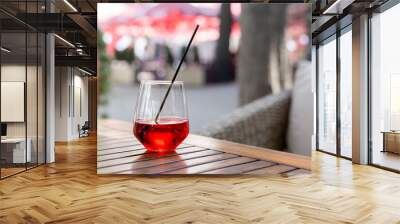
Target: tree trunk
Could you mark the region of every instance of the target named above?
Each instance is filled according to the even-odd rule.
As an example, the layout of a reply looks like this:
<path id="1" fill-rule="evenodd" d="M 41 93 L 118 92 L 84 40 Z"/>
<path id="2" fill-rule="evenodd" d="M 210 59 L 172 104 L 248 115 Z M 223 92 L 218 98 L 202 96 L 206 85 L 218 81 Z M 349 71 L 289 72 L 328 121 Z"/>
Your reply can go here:
<path id="1" fill-rule="evenodd" d="M 286 88 L 290 88 L 291 84 L 291 72 L 288 63 L 286 52 L 285 32 L 286 24 L 286 14 L 287 4 L 243 4 L 240 20 L 241 30 L 241 36 L 238 60 L 238 69 L 239 95 L 240 105 L 246 104 L 260 97 L 273 93 L 277 93 Z"/>
<path id="2" fill-rule="evenodd" d="M 211 66 L 211 70 L 207 79 L 207 81 L 212 82 L 220 82 L 233 80 L 234 74 L 233 63 L 230 51 L 229 51 L 231 28 L 233 21 L 230 6 L 232 5 L 229 3 L 222 3 L 219 16 L 220 18 L 219 38 L 217 42 L 215 54 L 215 58 Z"/>

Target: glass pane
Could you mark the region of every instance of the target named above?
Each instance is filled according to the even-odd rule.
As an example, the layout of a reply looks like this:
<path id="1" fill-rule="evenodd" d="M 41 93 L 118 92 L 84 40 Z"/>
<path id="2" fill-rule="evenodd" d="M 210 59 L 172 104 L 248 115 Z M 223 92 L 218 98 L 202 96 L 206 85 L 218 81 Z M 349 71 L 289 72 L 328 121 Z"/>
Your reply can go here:
<path id="1" fill-rule="evenodd" d="M 317 74 L 316 70 L 317 66 L 316 68 L 317 60 L 316 62 L 317 55 L 316 57 L 317 52 L 316 50 L 316 46 L 313 45 L 312 48 L 311 57 L 312 55 L 311 63 L 312 61 L 312 73 L 313 81 L 312 79 L 313 84 L 312 85 L 313 92 L 316 92 L 316 79 L 317 81 L 316 74 Z M 313 127 L 312 146 L 312 150 L 316 150 L 316 143 L 317 141 L 316 136 L 317 124 L 318 126 L 316 118 L 317 117 L 316 113 L 317 111 L 317 107 L 315 106 L 313 108 Z M 316 94 L 314 95 L 313 93 L 313 105 L 316 105 Z"/>
<path id="2" fill-rule="evenodd" d="M 352 32 L 350 31 L 341 35 L 340 40 L 340 70 L 341 68 L 340 77 L 340 109 L 341 131 L 341 155 L 347 157 L 352 158 Z"/>
<path id="3" fill-rule="evenodd" d="M 39 60 L 38 67 L 38 164 L 42 164 L 45 163 L 45 56 L 46 58 L 45 49 L 45 34 L 39 34 L 38 56 Z"/>
<path id="4" fill-rule="evenodd" d="M 27 78 L 26 82 L 27 88 L 27 97 L 26 101 L 27 107 L 26 106 L 27 114 L 27 142 L 28 146 L 26 150 L 31 151 L 30 156 L 30 160 L 27 164 L 28 169 L 29 168 L 37 166 L 38 162 L 38 96 L 38 65 L 39 61 L 38 52 L 39 39 L 38 34 L 35 30 L 28 29 L 27 32 Z M 38 13 L 39 7 L 37 0 L 32 2 L 27 2 L 26 13 Z M 39 18 L 37 16 L 33 16 L 30 20 L 36 20 Z M 36 23 L 39 21 L 31 21 Z"/>
<path id="5" fill-rule="evenodd" d="M 332 153 L 336 153 L 336 40 L 335 39 L 325 44 L 321 45 L 318 49 L 318 114 L 319 123 L 318 126 L 318 146 L 320 150 L 326 151 Z"/>
<path id="6" fill-rule="evenodd" d="M 27 91 L 26 99 L 27 107 L 27 141 L 28 145 L 27 149 L 31 151 L 30 155 L 30 159 L 27 164 L 28 168 L 32 167 L 37 165 L 37 156 L 38 158 L 37 149 L 37 134 L 38 130 L 37 119 L 37 89 L 37 79 L 38 69 L 37 65 L 38 61 L 38 48 L 37 50 L 38 42 L 38 37 L 36 32 L 28 32 L 27 35 L 28 52 L 27 73 L 27 81 L 26 79 Z"/>
<path id="7" fill-rule="evenodd" d="M 398 26 L 398 21 L 400 21 L 400 5 L 397 5 L 382 13 L 375 15 L 372 19 L 372 61 L 372 78 L 371 82 L 372 94 L 372 98 L 371 102 L 372 106 L 371 116 L 372 124 L 372 163 L 400 171 L 400 105 L 399 101 L 400 95 L 400 64 L 398 60 L 398 52 L 400 52 L 400 46 L 398 41 L 400 38 L 400 32 L 393 28 Z"/>
<path id="8" fill-rule="evenodd" d="M 2 178 L 9 175 L 22 171 L 45 161 L 45 146 L 44 142 L 45 124 L 45 105 L 44 101 L 45 97 L 45 78 L 44 74 L 45 54 L 45 36 L 28 27 L 23 23 L 7 15 L 0 12 L 1 52 L 2 57 L 0 62 L 1 68 L 1 106 L 2 138 L 0 146 L 0 168 Z M 24 12 L 31 13 L 43 13 L 45 9 L 45 0 L 39 1 L 1 1 L 0 6 L 22 17 Z M 32 19 L 39 19 L 33 15 Z"/>
<path id="9" fill-rule="evenodd" d="M 21 171 L 25 170 L 26 160 L 30 161 L 30 155 L 31 151 L 26 151 L 26 137 L 25 102 L 26 80 L 26 32 L 3 32 L 1 35 L 1 43 L 3 48 L 8 50 L 1 50 L 2 57 L 1 58 L 1 125 L 2 123 L 1 155 L 2 177 L 8 176 Z"/>

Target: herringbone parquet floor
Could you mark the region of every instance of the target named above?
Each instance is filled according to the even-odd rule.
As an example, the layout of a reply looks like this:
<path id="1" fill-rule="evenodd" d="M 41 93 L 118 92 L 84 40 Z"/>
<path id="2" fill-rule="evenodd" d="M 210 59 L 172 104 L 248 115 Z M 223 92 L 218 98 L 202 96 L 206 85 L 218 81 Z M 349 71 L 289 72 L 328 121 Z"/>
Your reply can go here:
<path id="1" fill-rule="evenodd" d="M 348 161 L 320 153 L 313 153 L 313 173 L 296 175 L 288 177 L 280 176 L 258 177 L 241 176 L 217 177 L 143 177 L 121 176 L 96 176 L 96 141 L 93 136 L 80 141 L 57 145 L 56 163 L 40 167 L 7 179 L 0 181 L 0 223 L 164 223 L 334 223 L 400 223 L 400 175 L 381 170 L 373 167 L 353 165 Z"/>

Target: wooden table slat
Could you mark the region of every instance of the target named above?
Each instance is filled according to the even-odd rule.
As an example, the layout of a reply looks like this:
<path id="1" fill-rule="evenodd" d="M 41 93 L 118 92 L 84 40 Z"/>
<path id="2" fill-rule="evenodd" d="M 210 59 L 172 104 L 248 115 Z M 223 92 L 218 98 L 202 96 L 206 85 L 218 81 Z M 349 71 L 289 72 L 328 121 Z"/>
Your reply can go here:
<path id="1" fill-rule="evenodd" d="M 132 146 L 141 145 L 141 143 L 132 141 L 128 142 L 119 142 L 104 146 L 105 147 L 98 147 L 98 151 L 104 151 L 106 150 L 119 148 Z"/>
<path id="2" fill-rule="evenodd" d="M 98 157 L 100 157 L 115 154 L 122 153 L 139 150 L 144 149 L 146 148 L 142 145 L 140 144 L 138 145 L 130 146 L 126 147 L 116 148 L 110 149 L 106 151 L 105 150 L 101 151 L 98 152 Z M 179 150 L 183 148 L 187 148 L 192 146 L 185 144 L 180 144 L 182 145 L 178 146 L 177 150 Z"/>
<path id="3" fill-rule="evenodd" d="M 128 139 L 136 139 L 131 136 L 133 135 L 122 135 L 120 134 L 115 136 L 101 135 L 99 134 L 97 139 L 97 144 L 101 144 L 115 141 L 119 140 Z"/>
<path id="4" fill-rule="evenodd" d="M 310 157 L 305 156 L 281 151 L 264 148 L 248 145 L 222 140 L 202 136 L 194 135 L 189 135 L 185 142 L 197 146 L 222 151 L 228 153 L 254 158 L 261 160 L 272 161 L 278 163 L 286 164 L 292 166 L 305 169 L 310 169 Z"/>
<path id="5" fill-rule="evenodd" d="M 257 161 L 246 163 L 234 166 L 232 166 L 215 170 L 204 172 L 201 174 L 239 174 L 248 172 L 254 170 L 262 168 L 269 166 L 273 166 L 275 163 L 270 162 L 266 161 L 258 160 Z"/>
<path id="6" fill-rule="evenodd" d="M 112 141 L 126 139 L 130 138 L 131 139 L 136 139 L 133 135 L 129 134 L 118 134 L 118 136 L 109 136 L 108 133 L 104 134 L 98 133 L 97 138 L 97 143 L 103 143 L 108 141 Z"/>
<path id="7" fill-rule="evenodd" d="M 112 165 L 106 167 L 98 166 L 98 173 L 118 173 L 129 170 L 142 168 L 147 167 L 154 166 L 162 164 L 175 162 L 193 158 L 194 158 L 202 157 L 210 155 L 218 154 L 222 153 L 214 150 L 207 150 L 206 148 L 206 150 L 190 153 L 159 158 L 157 159 L 137 161 L 131 161 L 123 164 L 119 163 L 116 163 Z M 145 154 L 144 157 L 148 154 Z M 140 156 L 138 159 L 140 160 Z"/>
<path id="8" fill-rule="evenodd" d="M 189 147 L 187 148 L 183 148 L 173 153 L 166 154 L 148 153 L 144 153 L 137 155 L 118 158 L 108 160 L 104 161 L 98 161 L 98 167 L 103 167 L 116 165 L 121 164 L 130 163 L 134 163 L 139 161 L 160 159 L 161 158 L 174 156 L 187 154 L 190 153 L 195 153 L 201 151 L 206 151 L 208 150 L 200 147 Z"/>
<path id="9" fill-rule="evenodd" d="M 236 157 L 224 160 L 211 162 L 204 164 L 188 167 L 182 169 L 166 172 L 164 173 L 167 174 L 196 174 L 203 173 L 209 171 L 227 167 L 238 165 L 245 163 L 256 161 L 256 159 L 251 158 L 247 157 L 243 157 L 237 156 L 239 157 Z"/>
<path id="10" fill-rule="evenodd" d="M 99 149 L 97 153 L 99 157 L 100 156 L 101 156 L 110 154 L 119 153 L 127 151 L 132 150 L 144 149 L 144 146 L 140 144 L 136 144 L 138 145 L 133 145 L 121 147 L 111 148 L 100 150 Z"/>
<path id="11" fill-rule="evenodd" d="M 132 157 L 145 154 L 147 151 L 146 149 L 142 148 L 140 149 L 135 149 L 128 151 L 124 151 L 110 154 L 102 155 L 98 155 L 98 159 L 97 162 L 104 162 L 110 160 L 119 159 L 121 158 Z"/>
<path id="12" fill-rule="evenodd" d="M 196 165 L 205 164 L 205 163 L 209 164 L 210 162 L 219 161 L 231 158 L 238 157 L 237 155 L 229 154 L 225 153 L 221 153 L 219 154 L 213 155 L 196 158 L 189 159 L 177 161 L 172 163 L 161 164 L 156 166 L 144 168 L 142 169 L 131 170 L 120 173 L 123 174 L 159 174 L 164 172 L 167 171 L 175 170 Z"/>
<path id="13" fill-rule="evenodd" d="M 150 155 L 148 156 L 154 155 L 155 158 L 158 158 L 162 156 L 156 153 L 149 153 L 145 148 L 141 148 L 139 149 L 133 149 L 125 151 L 114 153 L 99 155 L 98 156 L 98 162 L 103 162 L 108 160 L 112 160 L 122 158 L 133 157 L 139 155 L 146 154 Z M 205 150 L 204 148 L 197 147 L 196 149 L 192 149 L 195 147 L 187 146 L 182 146 L 177 149 L 175 153 L 164 154 L 163 156 L 168 156 L 176 154 L 180 154 L 190 152 Z M 185 149 L 187 150 L 182 150 Z"/>
<path id="14" fill-rule="evenodd" d="M 128 139 L 124 139 L 116 141 L 109 142 L 103 143 L 98 143 L 98 149 L 102 150 L 105 149 L 110 148 L 108 147 L 113 147 L 113 148 L 117 147 L 117 144 L 122 144 L 130 145 L 137 144 L 141 144 L 140 142 L 134 139 L 130 138 Z"/>

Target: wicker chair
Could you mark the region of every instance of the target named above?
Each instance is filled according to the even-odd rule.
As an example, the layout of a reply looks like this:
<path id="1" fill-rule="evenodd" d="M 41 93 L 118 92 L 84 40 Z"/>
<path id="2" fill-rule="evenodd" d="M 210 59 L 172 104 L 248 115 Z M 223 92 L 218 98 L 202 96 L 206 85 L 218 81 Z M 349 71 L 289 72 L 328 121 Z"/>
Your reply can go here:
<path id="1" fill-rule="evenodd" d="M 240 143 L 252 145 L 299 154 L 310 156 L 312 146 L 313 122 L 313 94 L 311 90 L 311 67 L 309 62 L 301 62 L 298 67 L 294 87 L 291 91 L 285 91 L 275 95 L 269 95 L 256 100 L 234 111 L 204 130 L 200 134 L 211 137 L 228 140 Z"/>
<path id="2" fill-rule="evenodd" d="M 254 101 L 232 112 L 232 113 L 218 121 L 211 126 L 205 129 L 201 134 L 219 139 L 223 139 L 246 144 L 281 150 L 286 147 L 285 139 L 285 135 L 287 127 L 287 120 L 289 112 L 291 91 L 286 91 L 276 95 L 270 95 Z"/>

